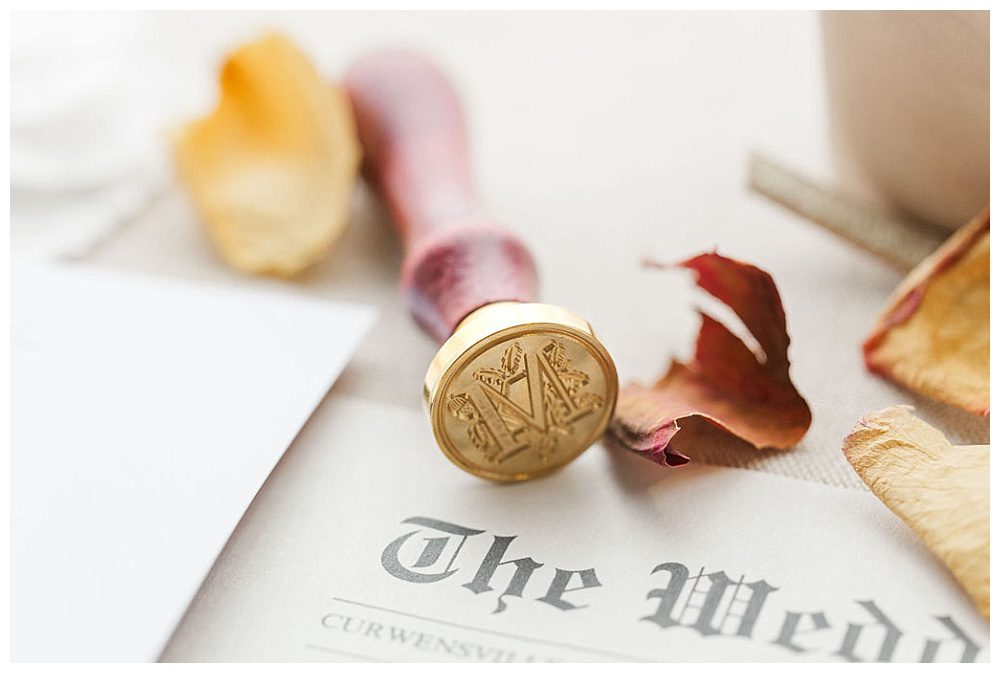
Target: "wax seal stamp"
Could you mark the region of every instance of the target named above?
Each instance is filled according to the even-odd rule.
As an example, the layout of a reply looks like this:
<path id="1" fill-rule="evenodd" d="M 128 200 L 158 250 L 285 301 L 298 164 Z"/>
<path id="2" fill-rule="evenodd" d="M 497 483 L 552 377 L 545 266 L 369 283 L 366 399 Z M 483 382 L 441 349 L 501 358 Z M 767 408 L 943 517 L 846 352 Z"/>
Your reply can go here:
<path id="1" fill-rule="evenodd" d="M 417 322 L 442 344 L 425 377 L 424 397 L 436 441 L 449 460 L 474 475 L 501 481 L 519 481 L 546 474 L 573 460 L 602 435 L 614 410 L 619 385 L 613 361 L 586 321 L 561 307 L 536 303 L 537 277 L 531 254 L 519 239 L 484 215 L 472 188 L 462 114 L 456 96 L 447 79 L 435 66 L 413 52 L 383 52 L 362 59 L 351 68 L 346 79 L 365 153 L 366 170 L 388 206 L 406 247 L 401 283 L 410 309 Z"/>
<path id="2" fill-rule="evenodd" d="M 550 305 L 498 302 L 481 307 L 461 323 L 432 362 L 425 381 L 424 394 L 436 438 L 444 453 L 462 468 L 477 475 L 499 480 L 523 480 L 549 472 L 571 461 L 601 436 L 613 412 L 618 385 L 615 365 L 587 322 L 563 309 Z"/>

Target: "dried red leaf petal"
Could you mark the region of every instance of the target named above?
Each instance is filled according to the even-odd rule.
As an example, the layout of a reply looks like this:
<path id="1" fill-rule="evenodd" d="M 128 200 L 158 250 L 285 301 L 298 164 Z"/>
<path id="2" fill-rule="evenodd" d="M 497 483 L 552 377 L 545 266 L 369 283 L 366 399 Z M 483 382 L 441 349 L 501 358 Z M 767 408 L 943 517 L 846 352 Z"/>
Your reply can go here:
<path id="1" fill-rule="evenodd" d="M 633 383 L 622 389 L 610 430 L 627 447 L 662 465 L 678 468 L 690 460 L 678 447 L 676 439 L 688 427 L 700 426 L 706 420 L 708 426 L 737 437 L 757 448 L 787 449 L 798 443 L 812 422 L 809 408 L 790 380 L 785 315 L 777 289 L 770 275 L 757 267 L 713 253 L 704 253 L 676 265 L 696 272 L 696 284 L 732 308 L 762 348 L 764 358 L 760 360 L 746 344 L 721 323 L 702 313 L 702 324 L 692 362 L 684 363 L 673 360 L 665 376 L 651 388 Z M 705 437 L 702 432 L 691 437 Z"/>

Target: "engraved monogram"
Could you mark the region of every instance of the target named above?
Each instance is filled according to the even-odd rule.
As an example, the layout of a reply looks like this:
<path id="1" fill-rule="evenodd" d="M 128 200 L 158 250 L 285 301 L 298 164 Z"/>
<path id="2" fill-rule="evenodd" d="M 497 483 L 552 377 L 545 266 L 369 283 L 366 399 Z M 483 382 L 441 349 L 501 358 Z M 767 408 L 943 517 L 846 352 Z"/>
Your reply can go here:
<path id="1" fill-rule="evenodd" d="M 602 408 L 604 404 L 603 398 L 583 389 L 591 382 L 587 374 L 572 367 L 563 344 L 552 338 L 546 345 L 536 352 L 527 352 L 517 340 L 505 349 L 497 367 L 481 367 L 472 374 L 475 383 L 468 391 L 449 395 L 448 410 L 456 418 L 465 422 L 469 440 L 481 453 L 487 463 L 500 463 L 533 446 L 538 452 L 539 459 L 543 464 L 556 452 L 561 439 L 571 434 L 576 421 Z"/>

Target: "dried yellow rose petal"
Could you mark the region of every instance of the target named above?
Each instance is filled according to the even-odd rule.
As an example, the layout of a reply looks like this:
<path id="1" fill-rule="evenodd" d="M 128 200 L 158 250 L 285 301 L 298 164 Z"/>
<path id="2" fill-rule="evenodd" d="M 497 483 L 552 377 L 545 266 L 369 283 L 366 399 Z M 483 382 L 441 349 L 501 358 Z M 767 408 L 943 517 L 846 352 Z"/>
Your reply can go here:
<path id="1" fill-rule="evenodd" d="M 869 369 L 915 391 L 978 414 L 987 414 L 989 410 L 989 214 L 987 210 L 959 230 L 934 253 L 914 269 L 895 292 L 875 329 L 864 345 L 865 360 Z"/>
<path id="2" fill-rule="evenodd" d="M 843 450 L 848 461 L 876 496 L 898 515 L 945 564 L 972 598 L 978 610 L 989 619 L 989 446 L 954 446 L 935 428 L 911 415 L 908 407 L 894 406 L 864 417 L 845 440 Z"/>
<path id="3" fill-rule="evenodd" d="M 361 152 L 351 105 L 346 93 L 324 81 L 303 54 L 287 38 L 272 35 L 238 48 L 225 62 L 220 77 L 221 98 L 214 112 L 185 126 L 175 140 L 175 157 L 182 180 L 188 187 L 220 255 L 233 267 L 251 272 L 290 276 L 322 258 L 343 231 L 349 214 L 349 199 L 357 176 Z"/>

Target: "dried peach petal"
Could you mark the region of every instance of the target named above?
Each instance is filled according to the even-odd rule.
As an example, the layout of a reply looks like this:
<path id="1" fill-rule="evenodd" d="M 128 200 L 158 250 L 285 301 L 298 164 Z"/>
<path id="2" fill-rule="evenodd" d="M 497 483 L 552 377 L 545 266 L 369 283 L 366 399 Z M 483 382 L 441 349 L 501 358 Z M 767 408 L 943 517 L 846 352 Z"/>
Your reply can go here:
<path id="1" fill-rule="evenodd" d="M 345 229 L 349 211 L 349 201 L 358 173 L 361 151 L 350 101 L 344 91 L 324 81 L 303 54 L 287 38 L 272 35 L 239 48 L 227 58 L 220 76 L 221 98 L 213 113 L 189 124 L 175 138 L 175 156 L 181 177 L 190 191 L 219 254 L 233 267 L 250 272 L 290 276 L 321 259 Z"/>
<path id="2" fill-rule="evenodd" d="M 844 441 L 843 450 L 848 461 L 875 495 L 897 514 L 946 565 L 972 599 L 980 613 L 989 619 L 989 446 L 953 446 L 937 429 L 913 416 L 906 406 L 893 406 L 864 417 Z"/>
<path id="3" fill-rule="evenodd" d="M 960 229 L 934 253 L 914 269 L 895 292 L 874 330 L 863 346 L 865 361 L 870 370 L 917 392 L 978 414 L 986 415 L 989 411 L 989 216 L 988 209 Z"/>

